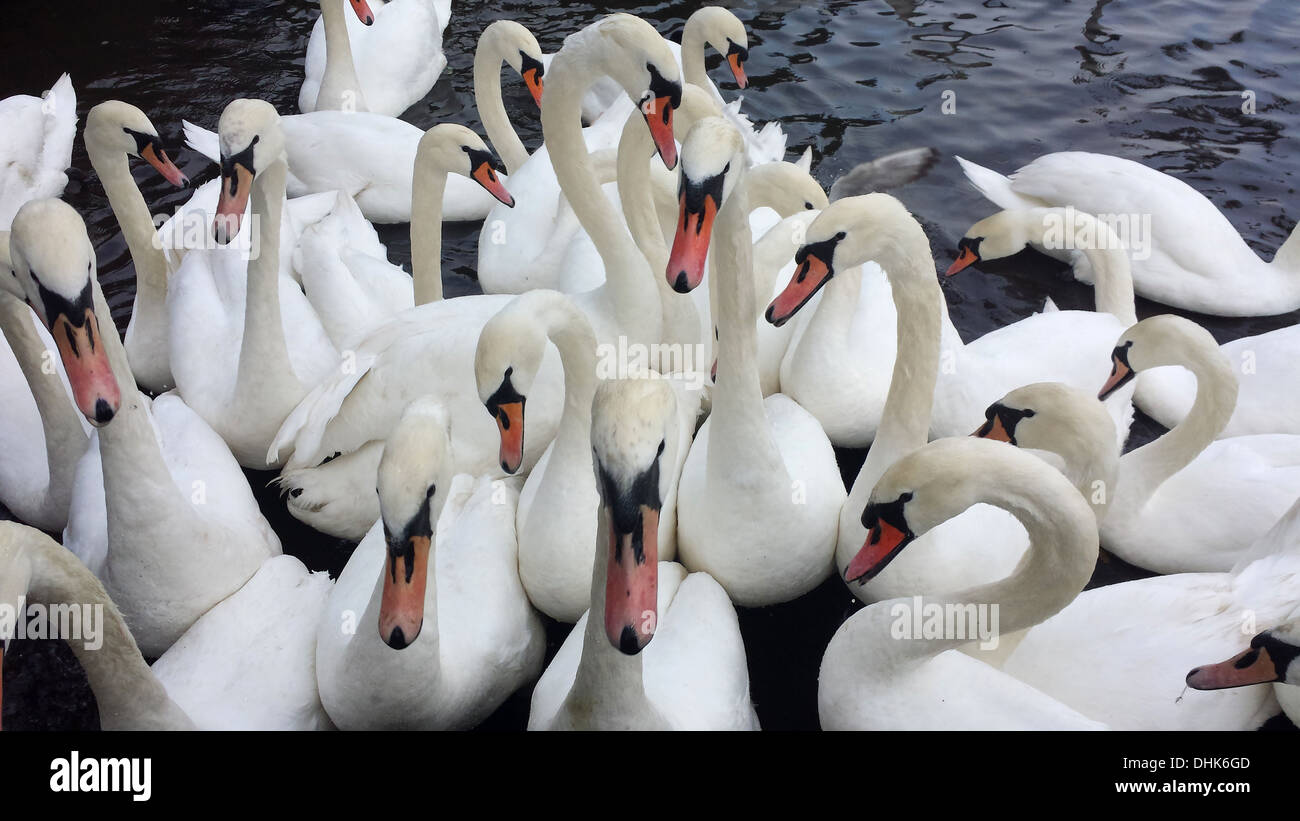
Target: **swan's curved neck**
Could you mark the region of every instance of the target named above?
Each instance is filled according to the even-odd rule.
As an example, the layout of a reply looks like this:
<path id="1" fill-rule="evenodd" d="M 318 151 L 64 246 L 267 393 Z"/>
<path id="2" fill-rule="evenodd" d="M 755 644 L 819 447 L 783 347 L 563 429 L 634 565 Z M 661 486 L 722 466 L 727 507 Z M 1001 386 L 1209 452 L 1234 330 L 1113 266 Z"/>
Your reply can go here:
<path id="1" fill-rule="evenodd" d="M 92 166 L 103 185 L 111 208 L 122 229 L 136 272 L 137 300 L 147 299 L 161 304 L 165 303 L 167 289 L 168 265 L 158 240 L 158 235 L 147 204 L 132 176 L 126 154 L 104 148 L 93 130 L 87 130 L 87 151 Z"/>
<path id="2" fill-rule="evenodd" d="M 913 609 L 919 606 L 922 618 L 928 613 L 966 612 L 989 612 L 987 624 L 993 625 L 991 608 L 996 608 L 998 635 L 1005 637 L 1040 623 L 1066 607 L 1087 584 L 1096 563 L 1098 544 L 1094 519 L 1074 489 L 1047 490 L 1031 476 L 994 470 L 964 507 L 983 502 L 1003 509 L 1015 516 L 1029 535 L 1029 548 L 1013 574 L 999 581 L 946 595 L 899 598 L 873 605 L 866 610 L 870 640 L 857 643 L 857 651 L 865 654 L 861 663 L 895 669 L 924 662 L 945 651 L 968 645 L 971 632 L 939 638 L 896 639 L 890 629 L 903 614 L 914 621 Z"/>
<path id="3" fill-rule="evenodd" d="M 897 242 L 886 253 L 877 255 L 889 281 L 897 311 L 897 353 L 885 402 L 875 440 L 853 484 L 845 509 L 860 513 L 877 481 L 896 460 L 927 444 L 940 358 L 944 298 L 934 272 L 933 258 L 924 232 L 914 222 L 909 224 Z"/>
<path id="4" fill-rule="evenodd" d="M 62 548 L 37 531 L 8 525 L 0 534 L 0 539 L 17 538 L 27 542 L 27 554 L 33 557 L 31 581 L 28 588 L 28 602 L 48 605 L 72 605 L 93 619 L 101 612 L 100 635 L 92 640 L 83 630 L 83 638 L 69 640 L 69 646 L 84 670 L 97 703 L 102 729 L 177 728 L 193 727 L 188 717 L 170 698 L 148 666 L 118 609 L 101 585 L 71 552 Z"/>
<path id="5" fill-rule="evenodd" d="M 756 321 L 758 315 L 752 262 L 753 246 L 748 218 L 749 206 L 744 163 L 735 163 L 732 173 L 738 176 L 733 191 L 718 211 L 710 254 L 717 259 L 716 269 L 717 279 L 711 289 L 717 308 L 717 377 L 714 392 L 708 455 L 708 471 L 730 471 L 736 460 L 742 461 L 748 470 L 779 476 L 787 472 L 767 424 L 757 358 L 758 343 Z"/>
<path id="6" fill-rule="evenodd" d="M 505 60 L 504 47 L 499 37 L 490 35 L 481 39 L 475 52 L 473 68 L 473 83 L 475 100 L 484 129 L 490 142 L 504 163 L 508 174 L 514 174 L 529 156 L 507 113 L 502 99 L 501 84 L 502 64 Z"/>
<path id="7" fill-rule="evenodd" d="M 591 46 L 571 41 L 553 60 L 548 75 L 541 116 L 544 136 L 559 184 L 576 217 L 586 230 L 605 265 L 606 280 L 604 285 L 618 329 L 639 343 L 658 342 L 662 329 L 662 312 L 649 265 L 625 227 L 608 204 L 591 169 L 590 156 L 582 136 L 580 103 L 584 93 L 601 75 L 610 73 L 607 59 L 592 59 Z"/>
<path id="8" fill-rule="evenodd" d="M 1180 352 L 1181 363 L 1196 376 L 1197 392 L 1192 407 L 1182 422 L 1155 440 L 1121 457 L 1120 462 L 1120 479 L 1113 505 L 1139 510 L 1164 482 L 1191 463 L 1203 450 L 1211 444 L 1227 424 L 1235 408 L 1239 386 L 1231 365 L 1215 345 L 1185 345 Z"/>
<path id="9" fill-rule="evenodd" d="M 344 0 L 321 0 L 320 4 L 326 44 L 326 64 L 316 102 L 316 110 L 337 110 L 368 111 L 356 72 L 345 16 L 347 12 Z"/>
<path id="10" fill-rule="evenodd" d="M 73 478 L 77 461 L 86 448 L 88 438 L 57 369 L 45 367 L 50 355 L 37 331 L 35 315 L 23 301 L 7 293 L 0 292 L 0 329 L 14 354 L 27 382 L 40 416 L 46 448 L 48 480 L 45 496 L 49 509 L 60 509 L 66 513 L 71 500 Z M 111 318 L 106 317 L 100 321 L 111 323 Z"/>
<path id="11" fill-rule="evenodd" d="M 683 73 L 683 79 L 687 82 L 709 90 L 710 85 L 706 69 L 705 54 L 707 39 L 704 27 L 699 18 L 693 15 L 687 21 L 682 33 L 681 46 L 681 62 Z"/>
<path id="12" fill-rule="evenodd" d="M 1028 231 L 1031 244 L 1042 250 L 1050 243 L 1055 244 L 1063 240 L 1074 246 L 1076 237 L 1083 235 L 1093 237 L 1095 241 L 1082 243 L 1075 251 L 1088 260 L 1094 276 L 1095 311 L 1114 315 L 1127 327 L 1136 323 L 1135 300 L 1129 253 L 1109 226 L 1091 214 L 1073 209 L 1058 208 L 1027 211 L 1024 228 Z M 1075 236 L 1064 236 L 1054 229 L 1056 225 L 1070 226 Z"/>
<path id="13" fill-rule="evenodd" d="M 263 398 L 267 396 L 301 394 L 301 385 L 292 367 L 283 326 L 279 290 L 279 257 L 281 217 L 285 194 L 286 161 L 280 157 L 255 177 L 252 183 L 252 221 L 250 228 L 259 231 L 259 252 L 248 264 L 247 291 L 244 326 L 235 391 L 235 404 L 241 404 L 248 397 Z"/>
<path id="14" fill-rule="evenodd" d="M 447 170 L 438 165 L 423 143 L 415 158 L 412 197 L 412 215 L 410 229 L 414 302 L 417 306 L 443 299 L 441 269 L 442 204 L 447 181 Z"/>
<path id="15" fill-rule="evenodd" d="M 556 293 L 543 303 L 537 317 L 546 330 L 546 335 L 558 348 L 564 372 L 565 400 L 549 468 L 545 476 L 568 482 L 568 473 L 563 467 L 564 457 L 569 456 L 582 461 L 585 467 L 578 468 L 591 472 L 590 461 L 591 410 L 597 382 L 597 343 L 589 322 L 568 298 Z"/>

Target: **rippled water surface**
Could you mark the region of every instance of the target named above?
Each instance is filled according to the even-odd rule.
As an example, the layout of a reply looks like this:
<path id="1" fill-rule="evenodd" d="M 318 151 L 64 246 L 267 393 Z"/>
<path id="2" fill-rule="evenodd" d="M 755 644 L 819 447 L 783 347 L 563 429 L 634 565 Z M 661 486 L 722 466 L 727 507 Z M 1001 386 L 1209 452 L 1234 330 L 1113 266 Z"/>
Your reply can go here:
<path id="1" fill-rule="evenodd" d="M 727 2 L 751 31 L 745 111 L 757 122 L 780 118 L 793 155 L 811 144 L 816 177 L 826 186 L 855 164 L 895 149 L 933 145 L 944 158 L 926 178 L 895 192 L 924 223 L 941 266 L 968 226 L 995 210 L 964 181 L 953 154 L 1006 173 L 1044 152 L 1076 149 L 1118 154 L 1175 174 L 1213 200 L 1257 252 L 1270 259 L 1300 214 L 1295 188 L 1300 170 L 1300 112 L 1292 99 L 1300 53 L 1300 5 L 1291 0 L 1097 0 L 1088 3 L 1045 0 L 809 2 Z M 216 174 L 205 158 L 179 147 L 182 117 L 212 128 L 222 107 L 234 97 L 265 97 L 283 113 L 295 112 L 306 40 L 318 8 L 300 0 L 134 0 L 129 4 L 46 0 L 6 19 L 0 34 L 0 96 L 43 91 L 64 71 L 72 72 L 81 118 L 95 103 L 118 97 L 142 107 L 160 130 L 179 166 L 199 183 Z M 835 628 L 856 605 L 834 579 L 797 603 L 741 614 L 760 717 L 766 728 L 816 727 L 815 680 L 821 653 Z M 455 3 L 444 45 L 450 65 L 431 94 L 403 117 L 422 128 L 448 119 L 479 128 L 471 92 L 470 66 L 477 34 L 492 20 L 507 16 L 532 28 L 545 51 L 556 50 L 566 34 L 612 10 L 633 11 L 675 40 L 696 3 L 621 4 L 505 2 Z M 1091 307 L 1091 290 L 1073 282 L 1061 266 L 1029 253 L 944 282 L 953 319 L 967 340 L 1028 315 L 1050 295 L 1062 308 Z M 66 673 L 67 659 L 29 646 L 16 648 L 5 676 L 5 726 L 28 720 L 39 726 L 94 726 L 84 690 L 71 689 L 65 703 L 37 684 L 47 674 Z M 86 174 L 65 196 L 86 218 L 100 257 L 100 275 L 119 326 L 126 328 L 134 276 L 124 243 L 79 140 L 72 164 Z M 288 549 L 316 568 L 341 568 L 348 548 L 322 539 L 288 519 L 271 492 L 258 490 Z M 477 226 L 449 225 L 443 244 L 448 295 L 473 292 Z M 521 82 L 505 78 L 506 102 L 527 145 L 541 141 L 538 114 Z M 1300 314 L 1243 321 L 1198 317 L 1222 340 L 1300 322 Z M 154 210 L 169 211 L 188 197 L 143 166 L 134 173 Z M 394 263 L 410 263 L 405 225 L 380 230 Z M 526 693 L 507 704 L 490 723 L 497 727 L 520 727 L 527 713 Z M 728 99 L 738 91 L 714 55 L 711 76 Z M 1130 578 L 1131 571 L 1101 563 L 1099 578 Z M 863 454 L 842 453 L 845 471 L 855 470 Z M 1136 431 L 1139 442 L 1159 431 L 1147 421 Z M 1166 310 L 1140 300 L 1141 316 Z M 1243 113 L 1244 91 L 1254 100 L 1254 114 Z M 552 651 L 566 631 L 553 625 Z"/>

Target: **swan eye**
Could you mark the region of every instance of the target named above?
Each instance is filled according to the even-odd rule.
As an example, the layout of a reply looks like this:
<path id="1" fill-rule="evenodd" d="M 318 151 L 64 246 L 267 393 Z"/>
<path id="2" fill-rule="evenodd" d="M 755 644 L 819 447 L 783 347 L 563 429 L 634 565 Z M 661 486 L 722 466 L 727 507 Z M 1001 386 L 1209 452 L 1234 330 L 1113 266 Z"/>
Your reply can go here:
<path id="1" fill-rule="evenodd" d="M 658 446 L 656 457 L 660 456 L 664 453 L 665 447 L 666 439 L 662 439 Z"/>
<path id="2" fill-rule="evenodd" d="M 835 235 L 836 241 L 843 241 L 846 237 L 846 232 L 840 231 Z"/>
<path id="3" fill-rule="evenodd" d="M 432 498 L 436 491 L 436 484 L 432 484 L 428 486 L 426 494 L 426 498 Z"/>
<path id="4" fill-rule="evenodd" d="M 913 499 L 913 493 L 909 491 L 904 493 L 899 496 L 899 501 L 905 504 Z"/>
<path id="5" fill-rule="evenodd" d="M 814 209 L 814 205 L 809 201 L 805 201 L 804 206 L 806 210 L 812 210 Z"/>

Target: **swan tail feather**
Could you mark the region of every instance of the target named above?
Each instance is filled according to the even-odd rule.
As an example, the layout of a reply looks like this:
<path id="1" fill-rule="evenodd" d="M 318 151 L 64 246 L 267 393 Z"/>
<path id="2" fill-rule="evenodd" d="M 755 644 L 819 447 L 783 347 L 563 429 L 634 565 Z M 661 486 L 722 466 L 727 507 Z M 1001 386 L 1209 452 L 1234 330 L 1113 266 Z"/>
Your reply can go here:
<path id="1" fill-rule="evenodd" d="M 183 119 L 183 130 L 187 147 L 201 154 L 216 164 L 220 162 L 220 152 L 218 135 L 214 132 Z"/>
<path id="2" fill-rule="evenodd" d="M 42 171 L 51 175 L 63 175 L 71 165 L 71 158 L 77 123 L 76 104 L 76 95 L 69 73 L 64 73 L 53 86 L 42 95 L 42 108 L 45 113 L 43 144 L 40 161 Z"/>
<path id="3" fill-rule="evenodd" d="M 1013 182 L 1011 178 L 967 160 L 959 156 L 954 156 L 966 177 L 982 195 L 1004 210 L 1036 207 L 1043 204 L 1039 201 L 1027 198 L 1013 190 Z"/>

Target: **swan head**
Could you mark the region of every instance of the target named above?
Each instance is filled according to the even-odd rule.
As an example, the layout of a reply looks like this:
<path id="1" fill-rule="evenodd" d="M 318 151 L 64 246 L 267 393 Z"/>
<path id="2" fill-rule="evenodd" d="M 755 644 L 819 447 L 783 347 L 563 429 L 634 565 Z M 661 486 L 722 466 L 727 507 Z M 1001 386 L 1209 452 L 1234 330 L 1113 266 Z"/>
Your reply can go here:
<path id="1" fill-rule="evenodd" d="M 601 74 L 607 74 L 619 84 L 637 105 L 647 124 L 659 155 L 668 169 L 675 169 L 678 160 L 673 131 L 673 116 L 682 99 L 682 82 L 680 68 L 666 42 L 651 25 L 639 17 L 625 13 L 614 13 L 570 36 L 557 59 L 573 46 L 582 48 L 582 57 L 569 57 L 561 64 L 581 60 L 586 64 L 572 66 L 572 70 L 587 71 L 592 82 Z M 556 73 L 557 64 L 552 61 L 551 72 Z"/>
<path id="2" fill-rule="evenodd" d="M 773 207 L 783 219 L 801 211 L 825 209 L 829 204 L 828 196 L 821 186 L 802 165 L 783 161 L 761 164 L 747 171 L 747 182 L 751 208 L 761 204 Z"/>
<path id="3" fill-rule="evenodd" d="M 686 24 L 687 28 L 698 27 L 709 45 L 724 56 L 736 82 L 741 89 L 746 88 L 748 82 L 743 65 L 749 56 L 747 32 L 742 22 L 730 10 L 717 6 L 706 6 L 699 9 L 691 15 Z"/>
<path id="4" fill-rule="evenodd" d="M 1016 388 L 985 409 L 986 422 L 974 432 L 973 436 L 1005 442 L 1024 448 L 1051 451 L 1068 458 L 1069 454 L 1096 449 L 1098 442 L 1113 443 L 1116 437 L 1114 423 L 1104 405 L 1087 392 L 1063 383 L 1041 382 Z"/>
<path id="5" fill-rule="evenodd" d="M 500 439 L 499 461 L 502 468 L 509 475 L 519 470 L 524 457 L 526 401 L 542 363 L 548 341 L 545 331 L 535 319 L 534 303 L 552 292 L 532 291 L 518 297 L 486 322 L 480 335 L 475 355 L 475 377 L 480 400 L 497 423 Z"/>
<path id="6" fill-rule="evenodd" d="M 237 99 L 228 104 L 219 119 L 218 130 L 220 149 L 221 189 L 214 226 L 214 236 L 219 243 L 228 243 L 238 234 L 242 217 L 250 197 L 254 178 L 278 161 L 285 159 L 285 142 L 278 113 L 270 103 L 253 99 Z"/>
<path id="7" fill-rule="evenodd" d="M 860 519 L 868 533 L 863 545 L 846 568 L 845 581 L 865 583 L 875 577 L 905 548 L 922 535 L 975 504 L 990 500 L 990 489 L 1002 488 L 1012 495 L 1023 496 L 1038 488 L 1053 490 L 1066 503 L 1082 509 L 1082 522 L 1096 521 L 1081 496 L 1061 474 L 1036 457 L 997 442 L 977 438 L 961 437 L 936 440 L 904 457 L 888 469 L 874 487 Z"/>
<path id="8" fill-rule="evenodd" d="M 164 147 L 157 131 L 147 116 L 137 107 L 121 101 L 109 100 L 95 106 L 88 113 L 84 132 L 86 143 L 109 151 L 143 159 L 171 184 L 184 187 L 189 184 L 188 178 L 173 163 Z"/>
<path id="9" fill-rule="evenodd" d="M 545 71 L 542 51 L 533 33 L 526 27 L 512 20 L 496 20 L 487 26 L 480 36 L 480 44 L 491 43 L 508 66 L 520 75 L 537 105 L 541 106 L 544 85 L 543 78 Z"/>
<path id="10" fill-rule="evenodd" d="M 24 612 L 24 600 L 27 594 L 32 575 L 32 558 L 22 536 L 32 530 L 15 522 L 2 522 L 0 526 L 0 607 L 10 614 L 20 614 Z M 0 619 L 0 675 L 2 675 L 5 644 L 14 637 L 15 619 Z M 3 707 L 2 692 L 0 690 L 0 714 Z"/>
<path id="11" fill-rule="evenodd" d="M 1147 318 L 1128 328 L 1121 336 L 1112 353 L 1112 371 L 1098 395 L 1103 401 L 1134 379 L 1139 372 L 1155 367 L 1190 364 L 1190 360 L 1209 354 L 1208 359 L 1218 365 L 1218 370 L 1226 372 L 1224 379 L 1233 385 L 1235 398 L 1236 376 L 1211 334 L 1199 325 L 1187 319 L 1173 315 L 1160 315 Z"/>
<path id="12" fill-rule="evenodd" d="M 514 198 L 506 189 L 498 174 L 507 171 L 499 158 L 474 131 L 462 125 L 451 123 L 443 123 L 430 128 L 420 139 L 417 150 L 417 164 L 451 173 L 456 173 L 473 180 L 508 207 L 514 207 Z"/>
<path id="13" fill-rule="evenodd" d="M 1300 685 L 1300 621 L 1295 621 L 1261 632 L 1252 638 L 1248 649 L 1226 661 L 1193 669 L 1186 676 L 1186 685 L 1199 690 L 1210 690 L 1230 688 L 1270 682 Z"/>
<path id="14" fill-rule="evenodd" d="M 57 199 L 31 200 L 20 208 L 13 221 L 10 238 L 10 253 L 17 280 L 27 301 L 54 339 L 71 385 L 77 407 L 92 424 L 101 426 L 110 422 L 120 407 L 121 392 L 107 355 L 95 306 L 96 255 L 80 216 L 69 204 Z"/>
<path id="15" fill-rule="evenodd" d="M 901 264 L 912 255 L 912 248 L 929 246 L 919 224 L 900 201 L 888 194 L 872 193 L 860 196 L 846 197 L 829 204 L 807 228 L 804 245 L 799 248 L 794 257 L 797 268 L 786 288 L 771 302 L 765 313 L 766 320 L 779 328 L 786 323 L 840 270 L 846 270 L 875 259 L 888 270 L 889 264 Z"/>
<path id="16" fill-rule="evenodd" d="M 367 0 L 348 0 L 353 10 L 357 17 L 364 25 L 369 26 L 373 24 L 374 20 L 374 14 Z M 331 3 L 334 0 L 324 0 Z"/>
<path id="17" fill-rule="evenodd" d="M 679 219 L 666 272 L 667 281 L 678 293 L 688 293 L 700 284 L 716 217 L 724 202 L 732 193 L 746 165 L 744 141 L 736 127 L 718 115 L 699 120 L 691 129 L 682 145 L 682 165 L 679 181 Z"/>
<path id="18" fill-rule="evenodd" d="M 976 222 L 958 242 L 958 256 L 945 272 L 945 276 L 951 276 L 980 261 L 1002 259 L 1015 255 L 1026 247 L 1081 250 L 1088 246 L 1103 248 L 1122 248 L 1123 244 L 1108 224 L 1087 213 L 1068 207 L 1064 208 L 1036 208 L 1004 210 Z"/>
<path id="19" fill-rule="evenodd" d="M 605 565 L 605 633 L 611 644 L 627 655 L 637 655 L 653 638 L 657 622 L 658 517 L 671 485 L 672 466 L 663 462 L 666 443 L 676 438 L 677 406 L 673 388 L 663 379 L 628 379 L 602 381 L 593 398 L 591 436 L 594 468 L 601 506 L 602 533 L 608 533 L 603 560 L 598 557 L 598 566 Z"/>
<path id="20" fill-rule="evenodd" d="M 377 489 L 380 501 L 381 520 L 387 550 L 378 627 L 381 639 L 393 649 L 403 649 L 415 641 L 421 629 L 435 527 L 452 480 L 448 418 L 443 406 L 432 398 L 423 398 L 410 404 L 387 439 L 378 470 Z"/>

